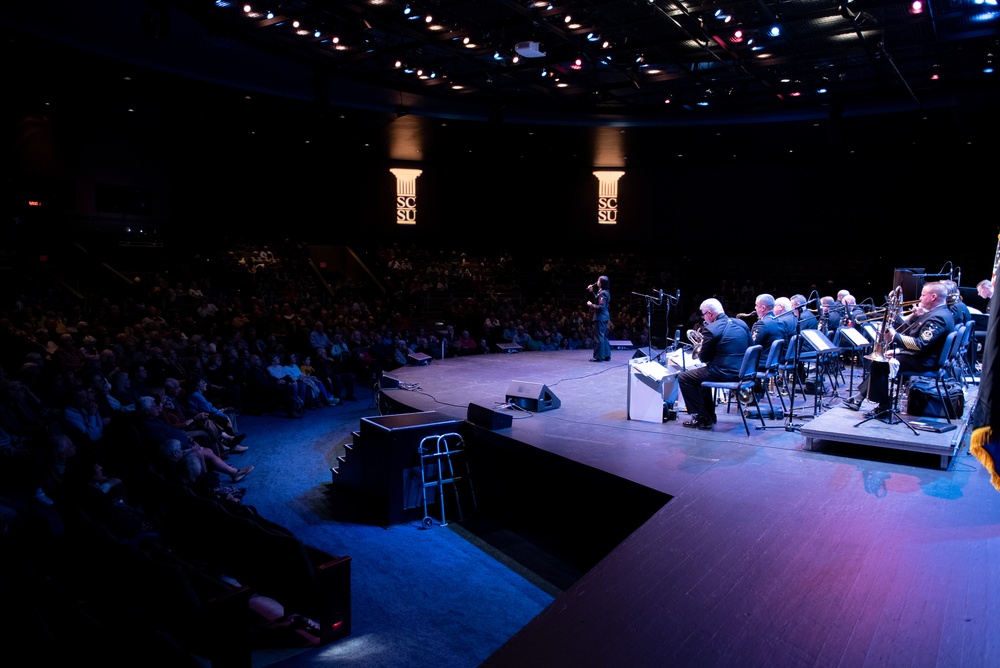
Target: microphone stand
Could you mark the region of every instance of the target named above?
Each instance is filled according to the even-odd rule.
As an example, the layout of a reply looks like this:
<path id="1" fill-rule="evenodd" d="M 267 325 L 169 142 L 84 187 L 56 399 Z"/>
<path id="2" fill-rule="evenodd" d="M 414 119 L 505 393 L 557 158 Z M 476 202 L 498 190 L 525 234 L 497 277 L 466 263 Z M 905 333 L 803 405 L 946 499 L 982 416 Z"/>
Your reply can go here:
<path id="1" fill-rule="evenodd" d="M 647 358 L 652 359 L 652 355 L 651 326 L 653 305 L 662 303 L 663 293 L 661 289 L 658 297 L 641 293 L 632 292 L 633 295 L 642 297 L 646 300 L 647 314 Z M 669 304 L 668 309 L 669 312 Z"/>
<path id="2" fill-rule="evenodd" d="M 793 355 L 792 380 L 790 390 L 790 399 L 789 410 L 785 426 L 785 430 L 791 432 L 796 432 L 800 430 L 802 425 L 793 425 L 792 421 L 794 417 L 795 399 L 796 386 L 800 359 L 800 351 L 802 343 L 801 328 L 801 315 L 811 302 L 817 301 L 814 299 L 810 299 L 800 306 L 800 312 L 796 319 L 796 325 L 795 344 Z"/>

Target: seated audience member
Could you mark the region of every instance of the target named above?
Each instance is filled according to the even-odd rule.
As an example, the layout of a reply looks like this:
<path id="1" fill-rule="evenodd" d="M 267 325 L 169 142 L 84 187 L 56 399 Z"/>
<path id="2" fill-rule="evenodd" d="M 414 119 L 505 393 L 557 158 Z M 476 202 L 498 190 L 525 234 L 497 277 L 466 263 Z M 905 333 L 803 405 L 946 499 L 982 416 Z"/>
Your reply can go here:
<path id="1" fill-rule="evenodd" d="M 329 352 L 333 344 L 325 330 L 325 326 L 321 320 L 316 320 L 311 331 L 309 337 L 310 347 L 314 354 L 321 348 Z"/>
<path id="2" fill-rule="evenodd" d="M 63 411 L 63 431 L 75 442 L 78 447 L 87 446 L 95 446 L 101 442 L 105 427 L 111 419 L 102 417 L 92 389 L 88 387 L 78 389 L 71 394 L 70 402 Z"/>
<path id="3" fill-rule="evenodd" d="M 342 359 L 335 361 L 328 356 L 325 350 L 318 350 L 314 366 L 318 377 L 327 384 L 333 396 L 341 400 L 356 401 L 354 390 L 355 382 L 354 374 L 344 370 Z"/>
<path id="4" fill-rule="evenodd" d="M 187 447 L 178 439 L 167 439 L 158 446 L 158 460 L 155 468 L 160 471 L 168 481 L 191 486 L 202 494 L 219 492 L 225 496 L 234 493 L 219 482 L 217 474 L 228 475 L 232 484 L 240 483 L 255 467 L 249 466 L 238 469 L 215 457 L 211 451 L 196 446 Z"/>
<path id="5" fill-rule="evenodd" d="M 156 529 L 146 517 L 142 509 L 133 502 L 122 479 L 105 473 L 103 463 L 96 457 L 89 455 L 77 455 L 71 462 L 68 468 L 67 498 L 77 507 L 87 512 L 92 519 L 105 527 L 119 539 L 130 540 L 145 536 L 155 535 Z"/>
<path id="6" fill-rule="evenodd" d="M 468 330 L 463 330 L 453 344 L 454 351 L 457 356 L 463 356 L 481 353 L 482 351 L 474 338 L 472 338 Z"/>
<path id="7" fill-rule="evenodd" d="M 299 365 L 299 368 L 305 376 L 311 382 L 319 383 L 327 399 L 328 405 L 336 405 L 340 403 L 340 398 L 335 390 L 333 380 L 330 375 L 329 365 L 325 363 L 319 356 L 325 355 L 325 349 L 317 349 L 318 362 L 314 367 L 311 356 L 306 356 Z"/>
<path id="8" fill-rule="evenodd" d="M 217 405 L 231 408 L 236 411 L 240 410 L 242 403 L 241 393 L 245 377 L 245 370 L 239 359 L 239 352 L 231 347 L 225 354 L 216 353 L 210 356 L 209 363 L 203 371 L 208 383 L 205 393 L 206 398 Z"/>
<path id="9" fill-rule="evenodd" d="M 301 417 L 304 406 L 299 404 L 294 386 L 275 377 L 263 364 L 261 357 L 254 353 L 249 356 L 248 360 L 249 364 L 244 389 L 244 396 L 245 406 L 254 412 L 259 413 L 271 410 L 276 407 L 285 410 L 289 417 Z"/>
<path id="10" fill-rule="evenodd" d="M 111 396 L 127 411 L 134 412 L 140 395 L 138 395 L 132 390 L 131 379 L 128 371 L 120 370 L 111 375 Z"/>
<path id="11" fill-rule="evenodd" d="M 223 445 L 227 448 L 228 452 L 238 454 L 246 451 L 246 446 L 240 445 L 246 437 L 246 433 L 236 434 L 231 416 L 225 409 L 214 406 L 205 396 L 205 392 L 208 386 L 208 380 L 203 376 L 196 376 L 189 380 L 189 385 L 192 389 L 187 395 L 187 403 L 196 413 L 215 423 L 222 430 Z"/>
<path id="12" fill-rule="evenodd" d="M 227 455 L 233 436 L 225 434 L 222 427 L 207 414 L 193 408 L 181 397 L 182 391 L 178 379 L 167 378 L 164 383 L 163 392 L 157 399 L 161 406 L 159 418 L 172 427 L 190 434 L 196 442 L 211 449 L 223 458 Z"/>
<path id="13" fill-rule="evenodd" d="M 303 410 L 309 405 L 310 391 L 309 386 L 303 381 L 290 374 L 288 369 L 281 362 L 281 358 L 278 354 L 271 357 L 271 364 L 267 368 L 267 372 L 277 380 L 279 385 L 286 385 L 292 389 L 292 392 L 295 397 L 295 403 L 299 410 Z M 300 371 L 297 375 L 302 375 Z"/>

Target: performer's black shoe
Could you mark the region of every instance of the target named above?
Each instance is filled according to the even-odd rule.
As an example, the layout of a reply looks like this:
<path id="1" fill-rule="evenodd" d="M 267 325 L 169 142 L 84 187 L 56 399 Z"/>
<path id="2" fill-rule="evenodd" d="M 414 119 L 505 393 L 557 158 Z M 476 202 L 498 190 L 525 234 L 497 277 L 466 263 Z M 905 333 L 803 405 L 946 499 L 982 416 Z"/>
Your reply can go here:
<path id="1" fill-rule="evenodd" d="M 696 428 L 702 430 L 713 430 L 713 423 L 712 418 L 695 415 L 690 419 L 682 423 L 682 426 L 689 428 Z"/>
<path id="2" fill-rule="evenodd" d="M 891 408 L 887 406 L 877 405 L 875 408 L 869 411 L 864 414 L 865 418 L 874 418 L 878 416 L 883 414 L 887 414 L 891 412 Z"/>
<path id="3" fill-rule="evenodd" d="M 844 400 L 844 406 L 854 411 L 859 411 L 862 405 L 864 398 L 860 396 L 854 396 Z"/>

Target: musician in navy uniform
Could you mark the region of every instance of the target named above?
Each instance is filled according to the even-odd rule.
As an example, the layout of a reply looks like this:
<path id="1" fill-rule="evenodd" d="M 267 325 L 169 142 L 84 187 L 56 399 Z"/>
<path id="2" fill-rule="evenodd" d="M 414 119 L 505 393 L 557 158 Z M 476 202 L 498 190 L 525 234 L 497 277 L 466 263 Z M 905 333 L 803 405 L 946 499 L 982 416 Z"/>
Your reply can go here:
<path id="1" fill-rule="evenodd" d="M 779 327 L 782 337 L 786 343 L 790 342 L 792 336 L 797 333 L 797 318 L 794 312 L 792 303 L 790 299 L 786 297 L 779 297 L 775 299 L 773 311 L 773 315 Z"/>
<path id="2" fill-rule="evenodd" d="M 587 305 L 593 314 L 595 344 L 592 362 L 603 362 L 610 361 L 611 357 L 610 345 L 607 333 L 610 316 L 609 307 L 610 303 L 609 280 L 607 276 L 601 275 L 595 283 L 588 286 L 588 290 L 593 294 L 593 301 L 588 301 Z"/>
<path id="3" fill-rule="evenodd" d="M 702 329 L 702 342 L 700 348 L 700 359 L 705 366 L 689 369 L 678 375 L 678 384 L 691 418 L 683 423 L 683 427 L 711 430 L 717 420 L 711 388 L 702 387 L 703 381 L 731 381 L 737 379 L 745 353 L 751 345 L 750 328 L 740 319 L 727 316 L 720 301 L 711 297 L 703 301 L 700 307 L 705 323 Z"/>
<path id="4" fill-rule="evenodd" d="M 790 298 L 793 307 L 793 311 L 798 319 L 800 330 L 814 329 L 818 329 L 818 320 L 815 314 L 810 309 L 806 308 L 807 300 L 802 294 L 795 294 Z"/>
<path id="5" fill-rule="evenodd" d="M 899 361 L 898 373 L 930 371 L 937 368 L 941 352 L 948 334 L 955 329 L 954 319 L 947 305 L 947 288 L 942 282 L 930 282 L 923 286 L 919 303 L 919 315 L 897 329 L 890 325 L 886 335 L 886 353 L 892 347 L 896 347 L 894 358 Z M 890 411 L 892 406 L 889 384 L 889 362 L 873 360 L 870 375 L 858 386 L 858 394 L 845 401 L 845 406 L 855 411 L 860 410 L 864 397 L 877 404 L 876 408 L 866 413 L 866 417 L 872 417 Z"/>
<path id="6" fill-rule="evenodd" d="M 751 329 L 752 345 L 761 345 L 764 351 L 769 351 L 773 341 L 784 337 L 781 327 L 774 315 L 775 298 L 771 294 L 763 293 L 756 297 L 755 304 L 755 309 L 758 319 L 753 325 Z M 762 354 L 758 369 L 763 369 L 766 364 L 766 354 Z"/>

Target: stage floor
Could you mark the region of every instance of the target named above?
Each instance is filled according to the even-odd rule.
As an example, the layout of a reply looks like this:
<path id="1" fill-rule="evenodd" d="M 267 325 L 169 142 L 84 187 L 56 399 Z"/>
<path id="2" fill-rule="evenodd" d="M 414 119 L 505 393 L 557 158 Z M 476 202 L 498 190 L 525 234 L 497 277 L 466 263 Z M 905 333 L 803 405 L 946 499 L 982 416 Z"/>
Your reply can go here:
<path id="1" fill-rule="evenodd" d="M 628 419 L 630 350 L 614 350 L 611 363 L 589 363 L 590 351 L 524 352 L 463 357 L 395 370 L 389 374 L 401 387 L 382 391 L 410 408 L 466 418 L 469 403 L 500 410 L 512 380 L 545 385 L 560 400 L 560 408 L 537 413 L 512 411 L 512 427 L 500 431 L 509 437 L 670 495 L 672 499 L 488 660 L 487 666 L 542 665 L 780 665 L 785 666 L 1000 665 L 1000 644 L 993 639 L 992 620 L 1000 610 L 1000 577 L 991 562 L 1000 534 L 1000 494 L 991 486 L 988 473 L 969 455 L 962 436 L 943 470 L 941 453 L 892 448 L 891 441 L 956 436 L 955 432 L 914 436 L 905 425 L 857 424 L 864 417 L 825 398 L 817 411 L 793 420 L 764 420 L 767 428 L 745 431 L 740 416 L 721 407 L 714 432 L 685 429 L 679 420 L 659 423 Z M 874 441 L 884 438 L 890 445 L 837 440 L 833 428 Z M 807 436 L 811 425 L 825 436 Z"/>

